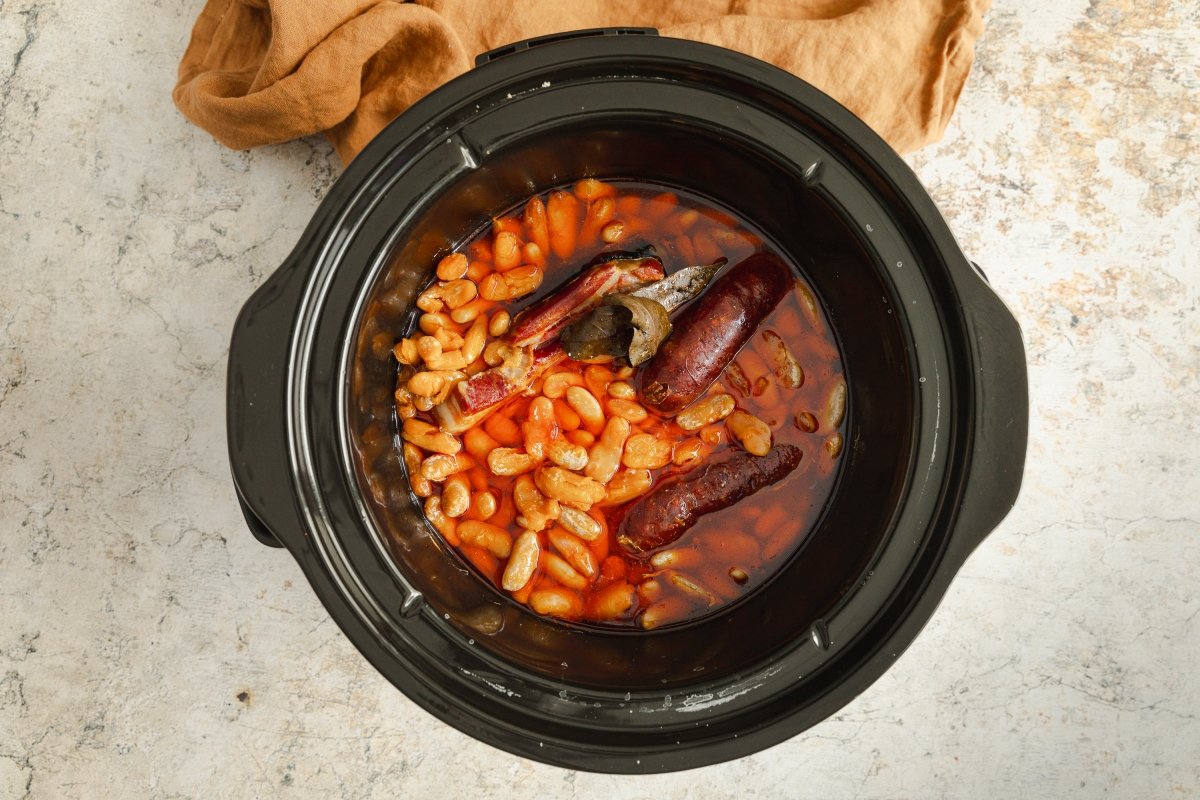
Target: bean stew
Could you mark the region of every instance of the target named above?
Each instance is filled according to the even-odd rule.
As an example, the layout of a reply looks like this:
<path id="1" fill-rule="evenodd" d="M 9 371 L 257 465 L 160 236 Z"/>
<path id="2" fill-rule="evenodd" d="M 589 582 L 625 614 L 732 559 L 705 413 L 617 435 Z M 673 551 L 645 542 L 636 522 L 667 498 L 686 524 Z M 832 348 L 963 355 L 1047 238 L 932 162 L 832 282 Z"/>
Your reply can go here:
<path id="1" fill-rule="evenodd" d="M 416 325 L 394 335 L 396 432 L 411 490 L 438 534 L 494 588 L 539 614 L 583 625 L 647 630 L 694 620 L 729 605 L 764 583 L 800 548 L 831 493 L 844 443 L 847 389 L 836 338 L 812 291 L 747 222 L 688 193 L 638 182 L 588 180 L 529 199 L 437 261 L 432 282 L 419 294 Z"/>

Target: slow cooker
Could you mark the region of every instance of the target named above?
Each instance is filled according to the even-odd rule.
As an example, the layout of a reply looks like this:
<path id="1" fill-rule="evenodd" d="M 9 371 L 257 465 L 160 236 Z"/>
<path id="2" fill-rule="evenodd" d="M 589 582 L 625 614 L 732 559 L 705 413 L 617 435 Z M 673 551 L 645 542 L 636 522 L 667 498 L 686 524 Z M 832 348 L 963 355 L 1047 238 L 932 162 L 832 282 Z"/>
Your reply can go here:
<path id="1" fill-rule="evenodd" d="M 548 763 L 592 771 L 646 773 L 694 767 L 747 755 L 795 735 L 840 709 L 881 675 L 918 634 L 964 560 L 1011 508 L 1018 493 L 1026 447 L 1027 377 L 1020 328 L 955 242 L 932 201 L 897 154 L 850 112 L 805 82 L 761 61 L 718 47 L 658 36 L 649 29 L 604 29 L 532 39 L 482 55 L 475 68 L 412 106 L 377 136 L 336 182 L 288 259 L 245 304 L 233 331 L 228 372 L 228 442 L 236 492 L 255 537 L 291 552 L 332 617 L 367 659 L 413 701 L 454 727 L 497 748 Z M 686 190 L 747 217 L 796 264 L 819 297 L 842 348 L 851 401 L 839 482 L 804 546 L 773 578 L 743 601 L 693 624 L 642 632 L 600 630 L 546 620 L 507 600 L 454 555 L 427 525 L 404 477 L 391 396 L 396 368 L 389 348 L 415 317 L 413 302 L 437 260 L 501 212 L 527 196 L 588 177 L 645 181 Z"/>

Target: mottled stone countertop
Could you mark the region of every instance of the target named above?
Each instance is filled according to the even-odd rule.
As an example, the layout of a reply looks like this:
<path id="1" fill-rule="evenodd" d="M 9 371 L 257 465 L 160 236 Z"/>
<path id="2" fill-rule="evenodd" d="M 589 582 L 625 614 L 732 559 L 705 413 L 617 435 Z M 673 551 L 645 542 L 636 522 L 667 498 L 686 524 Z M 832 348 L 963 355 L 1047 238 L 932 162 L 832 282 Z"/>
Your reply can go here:
<path id="1" fill-rule="evenodd" d="M 225 368 L 230 327 L 243 301 L 285 257 L 340 168 L 328 145 L 316 139 L 248 152 L 229 151 L 183 120 L 169 101 L 176 65 L 200 2 L 0 0 L 0 797 L 576 797 L 581 798 L 1200 797 L 1200 66 L 1200 13 L 1192 2 L 997 0 L 956 115 L 943 141 L 909 158 L 969 254 L 983 266 L 1024 327 L 1032 386 L 1030 444 L 1023 492 L 1014 511 L 968 560 L 929 625 L 886 675 L 832 718 L 792 740 L 750 758 L 693 772 L 634 778 L 571 772 L 515 758 L 470 739 L 421 710 L 377 674 L 332 623 L 291 558 L 254 542 L 230 490 L 224 431 Z"/>

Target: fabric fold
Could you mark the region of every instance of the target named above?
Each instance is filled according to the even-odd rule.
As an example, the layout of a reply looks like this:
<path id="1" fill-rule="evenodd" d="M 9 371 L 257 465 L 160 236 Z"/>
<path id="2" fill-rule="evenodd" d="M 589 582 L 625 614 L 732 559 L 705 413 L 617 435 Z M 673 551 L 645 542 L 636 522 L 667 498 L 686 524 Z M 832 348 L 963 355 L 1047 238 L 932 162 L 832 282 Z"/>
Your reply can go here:
<path id="1" fill-rule="evenodd" d="M 180 66 L 173 97 L 182 114 L 227 146 L 240 150 L 323 132 L 346 163 L 387 124 L 419 98 L 472 67 L 475 54 L 529 37 L 582 28 L 623 26 L 654 27 L 663 35 L 691 39 L 733 49 L 775 64 L 822 89 L 859 116 L 902 153 L 941 137 L 968 75 L 989 0 L 574 0 L 524 0 L 520 3 L 481 3 L 476 0 L 325 0 L 209 0 L 198 17 Z"/>

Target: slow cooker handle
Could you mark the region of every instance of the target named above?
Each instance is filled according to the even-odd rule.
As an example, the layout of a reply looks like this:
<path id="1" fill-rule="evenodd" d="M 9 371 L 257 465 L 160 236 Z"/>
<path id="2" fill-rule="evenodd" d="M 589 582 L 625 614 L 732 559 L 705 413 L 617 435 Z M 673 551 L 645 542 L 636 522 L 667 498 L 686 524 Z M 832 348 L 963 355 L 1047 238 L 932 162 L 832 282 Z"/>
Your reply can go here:
<path id="1" fill-rule="evenodd" d="M 976 406 L 972 455 L 955 531 L 964 535 L 953 537 L 964 545 L 963 560 L 1001 522 L 1015 504 L 1021 484 L 1028 437 L 1028 380 L 1024 346 L 1020 328 L 1015 318 L 989 286 L 981 268 L 972 262 L 979 278 L 965 282 L 962 300 L 976 370 L 973 376 Z"/>
<path id="2" fill-rule="evenodd" d="M 239 503 L 251 532 L 261 543 L 280 548 L 303 531 L 294 499 L 286 424 L 285 386 L 288 355 L 303 274 L 295 253 L 246 301 L 235 323 L 229 349 L 227 392 L 227 432 L 230 464 Z"/>
<path id="3" fill-rule="evenodd" d="M 475 60 L 475 67 L 480 66 L 503 56 L 542 45 L 575 39 L 602 36 L 629 35 L 641 35 L 658 36 L 658 31 L 653 28 L 643 27 L 610 27 L 608 28 L 596 28 L 562 32 L 530 38 L 496 48 L 478 55 Z"/>

